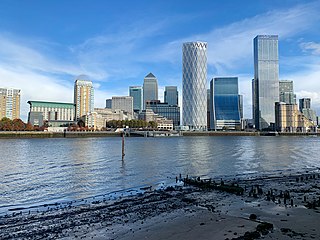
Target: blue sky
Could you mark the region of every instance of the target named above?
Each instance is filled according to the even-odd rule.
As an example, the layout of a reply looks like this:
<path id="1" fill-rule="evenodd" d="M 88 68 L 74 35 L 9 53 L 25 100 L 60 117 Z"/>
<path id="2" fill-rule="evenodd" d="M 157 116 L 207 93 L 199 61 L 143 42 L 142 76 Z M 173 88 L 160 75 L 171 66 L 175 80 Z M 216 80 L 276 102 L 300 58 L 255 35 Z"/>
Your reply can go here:
<path id="1" fill-rule="evenodd" d="M 253 76 L 253 62 L 252 39 L 259 34 L 279 34 L 279 47 L 280 79 L 293 80 L 297 97 L 312 97 L 312 107 L 320 114 L 320 13 L 320 1 L 276 0 L 239 1 L 235 0 L 217 1 L 195 1 L 180 0 L 136 1 L 70 0 L 47 1 L 1 0 L 0 5 L 0 87 L 14 87 L 22 90 L 21 109 L 21 118 L 25 121 L 28 111 L 27 100 L 73 102 L 73 84 L 77 75 L 86 74 L 93 81 L 95 88 L 95 107 L 105 107 L 105 99 L 118 95 L 127 95 L 129 85 L 142 85 L 144 76 L 151 72 L 159 79 L 159 96 L 163 96 L 164 85 L 178 85 L 181 96 L 182 74 L 182 43 L 188 41 L 208 41 L 208 88 L 210 79 L 219 76 L 238 76 L 240 92 L 244 97 L 245 117 L 251 117 L 251 80 Z"/>

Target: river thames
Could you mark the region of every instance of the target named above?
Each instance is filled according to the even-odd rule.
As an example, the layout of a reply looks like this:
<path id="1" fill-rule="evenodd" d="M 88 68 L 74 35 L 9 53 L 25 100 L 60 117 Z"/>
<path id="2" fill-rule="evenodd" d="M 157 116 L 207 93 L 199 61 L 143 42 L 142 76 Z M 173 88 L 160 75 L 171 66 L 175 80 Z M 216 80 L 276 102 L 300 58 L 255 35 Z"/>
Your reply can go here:
<path id="1" fill-rule="evenodd" d="M 320 137 L 269 137 L 222 136 L 218 137 L 180 137 L 158 138 L 125 138 L 125 157 L 123 162 L 121 158 L 121 138 L 115 137 L 103 138 L 27 139 L 0 139 L 0 149 L 1 153 L 0 166 L 0 214 L 11 208 L 25 207 L 57 202 L 83 199 L 117 191 L 126 191 L 147 186 L 158 188 L 175 183 L 175 178 L 178 174 L 193 176 L 203 176 L 216 178 L 225 177 L 239 177 L 286 172 L 297 172 L 320 167 L 319 157 Z"/>

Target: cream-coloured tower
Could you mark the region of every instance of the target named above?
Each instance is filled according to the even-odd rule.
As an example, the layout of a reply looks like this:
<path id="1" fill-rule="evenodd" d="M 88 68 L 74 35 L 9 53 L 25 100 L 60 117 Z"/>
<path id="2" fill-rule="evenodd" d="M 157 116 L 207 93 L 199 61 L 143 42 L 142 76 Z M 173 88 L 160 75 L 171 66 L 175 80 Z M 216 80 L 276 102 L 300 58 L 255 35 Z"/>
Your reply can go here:
<path id="1" fill-rule="evenodd" d="M 75 120 L 79 120 L 82 116 L 87 115 L 87 113 L 89 113 L 93 112 L 94 108 L 94 90 L 93 86 L 92 81 L 88 80 L 88 77 L 84 75 L 80 75 L 75 82 L 74 87 L 74 93 L 75 113 Z"/>

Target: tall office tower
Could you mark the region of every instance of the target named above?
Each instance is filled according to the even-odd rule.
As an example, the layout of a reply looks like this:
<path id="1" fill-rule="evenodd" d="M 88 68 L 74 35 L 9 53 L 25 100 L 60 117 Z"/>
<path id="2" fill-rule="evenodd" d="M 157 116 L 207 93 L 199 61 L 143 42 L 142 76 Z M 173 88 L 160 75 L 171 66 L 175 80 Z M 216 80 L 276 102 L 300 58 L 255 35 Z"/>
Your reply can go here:
<path id="1" fill-rule="evenodd" d="M 240 99 L 238 91 L 238 77 L 218 77 L 220 78 L 215 78 L 211 80 L 210 85 L 210 89 L 212 93 L 211 96 L 213 96 L 213 102 L 210 116 L 212 118 L 210 123 L 211 129 L 219 130 L 226 129 L 239 129 L 241 125 L 241 120 Z"/>
<path id="2" fill-rule="evenodd" d="M 303 109 L 310 109 L 311 107 L 311 99 L 309 98 L 301 98 L 303 99 L 299 99 L 299 109 L 301 113 Z"/>
<path id="3" fill-rule="evenodd" d="M 275 102 L 279 102 L 279 74 L 278 51 L 278 35 L 259 35 L 254 38 L 254 103 L 253 101 L 255 127 L 259 130 L 268 129 L 272 129 L 274 125 L 275 121 Z"/>
<path id="4" fill-rule="evenodd" d="M 143 91 L 143 109 L 145 109 L 146 103 L 146 101 L 157 100 L 158 100 L 158 85 L 157 78 L 151 73 L 150 73 L 144 78 Z"/>
<path id="5" fill-rule="evenodd" d="M 279 101 L 282 102 L 289 104 L 296 104 L 296 95 L 294 94 L 293 87 L 293 81 L 285 80 L 280 80 L 279 83 Z"/>
<path id="6" fill-rule="evenodd" d="M 299 108 L 300 112 L 302 112 L 305 117 L 311 121 L 312 121 L 312 123 L 316 125 L 317 123 L 317 119 L 316 112 L 312 109 L 311 108 L 311 99 L 309 98 L 301 98 L 303 99 L 299 99 Z"/>
<path id="7" fill-rule="evenodd" d="M 211 125 L 210 116 L 210 109 L 211 103 L 210 105 L 211 99 L 210 89 L 211 88 L 207 89 L 207 129 L 211 129 L 210 123 Z"/>
<path id="8" fill-rule="evenodd" d="M 113 97 L 112 98 L 112 110 L 122 110 L 126 112 L 131 115 L 132 118 L 133 112 L 133 97 L 129 96 L 115 96 Z"/>
<path id="9" fill-rule="evenodd" d="M 112 99 L 106 99 L 106 108 L 107 108 L 111 109 L 112 107 Z"/>
<path id="10" fill-rule="evenodd" d="M 130 86 L 129 89 L 129 96 L 133 97 L 133 109 L 135 112 L 139 112 L 142 111 L 143 102 L 142 87 L 140 86 Z"/>
<path id="11" fill-rule="evenodd" d="M 94 90 L 93 86 L 92 81 L 89 80 L 87 76 L 83 75 L 81 75 L 77 77 L 77 78 L 74 85 L 74 94 L 75 114 L 75 120 L 79 120 L 80 118 L 88 113 L 93 112 L 94 108 Z"/>
<path id="12" fill-rule="evenodd" d="M 183 44 L 182 71 L 183 76 L 182 83 L 183 87 L 182 114 L 183 112 L 182 121 L 183 126 L 189 126 L 189 130 L 207 130 L 207 53 L 206 55 L 207 43 L 205 42 L 189 42 Z"/>
<path id="13" fill-rule="evenodd" d="M 4 117 L 6 117 L 12 120 L 21 118 L 20 117 L 20 90 L 16 89 L 8 88 L 0 88 L 0 120 Z"/>
<path id="14" fill-rule="evenodd" d="M 177 86 L 167 86 L 165 87 L 164 96 L 164 102 L 170 104 L 168 105 L 178 106 L 178 95 Z"/>

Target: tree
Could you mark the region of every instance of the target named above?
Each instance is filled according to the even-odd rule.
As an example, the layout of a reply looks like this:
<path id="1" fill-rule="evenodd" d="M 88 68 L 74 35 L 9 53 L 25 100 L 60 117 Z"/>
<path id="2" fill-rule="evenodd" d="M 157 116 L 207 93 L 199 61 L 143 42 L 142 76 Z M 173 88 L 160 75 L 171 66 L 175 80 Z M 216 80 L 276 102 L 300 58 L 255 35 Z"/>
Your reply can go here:
<path id="1" fill-rule="evenodd" d="M 12 122 L 12 130 L 15 131 L 21 131 L 25 130 L 26 126 L 26 124 L 20 119 L 14 119 Z"/>
<path id="2" fill-rule="evenodd" d="M 0 124 L 0 130 L 3 131 L 11 131 L 12 129 L 12 120 L 6 117 L 5 117 L 1 119 Z"/>

